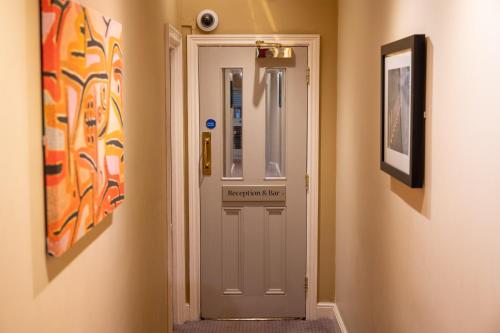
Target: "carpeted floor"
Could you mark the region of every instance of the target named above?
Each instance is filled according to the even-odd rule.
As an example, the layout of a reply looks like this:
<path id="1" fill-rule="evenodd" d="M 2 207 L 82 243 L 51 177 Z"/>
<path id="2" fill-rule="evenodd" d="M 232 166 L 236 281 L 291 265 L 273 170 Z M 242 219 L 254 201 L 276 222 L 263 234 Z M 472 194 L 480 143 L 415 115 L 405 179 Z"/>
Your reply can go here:
<path id="1" fill-rule="evenodd" d="M 322 319 L 313 321 L 297 320 L 260 321 L 214 321 L 206 320 L 194 322 L 189 322 L 183 325 L 174 327 L 174 333 L 341 333 L 340 329 L 337 323 L 328 319 Z"/>

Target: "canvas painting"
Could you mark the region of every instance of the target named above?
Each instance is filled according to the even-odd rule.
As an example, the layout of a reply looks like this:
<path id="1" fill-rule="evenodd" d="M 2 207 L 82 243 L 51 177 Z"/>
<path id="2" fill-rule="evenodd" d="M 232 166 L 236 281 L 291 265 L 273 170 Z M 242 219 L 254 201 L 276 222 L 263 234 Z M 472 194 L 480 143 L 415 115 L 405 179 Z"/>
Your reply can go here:
<path id="1" fill-rule="evenodd" d="M 47 249 L 49 255 L 60 256 L 122 203 L 124 199 L 124 143 L 123 120 L 123 56 L 121 44 L 122 25 L 112 19 L 74 1 L 60 0 L 41 0 L 42 20 L 42 58 L 44 137 L 44 160 L 46 203 Z"/>

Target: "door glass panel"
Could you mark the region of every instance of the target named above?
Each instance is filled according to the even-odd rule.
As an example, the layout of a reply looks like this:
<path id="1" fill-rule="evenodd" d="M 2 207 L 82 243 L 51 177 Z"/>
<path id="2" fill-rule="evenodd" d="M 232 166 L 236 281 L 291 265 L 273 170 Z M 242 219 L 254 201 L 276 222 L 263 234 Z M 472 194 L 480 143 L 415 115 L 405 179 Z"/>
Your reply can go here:
<path id="1" fill-rule="evenodd" d="M 285 93 L 284 89 L 285 69 L 266 69 L 266 141 L 265 145 L 266 155 L 266 177 L 285 177 L 285 149 L 286 151 L 285 142 L 286 125 L 285 118 Z"/>
<path id="2" fill-rule="evenodd" d="M 242 152 L 242 80 L 243 72 L 241 68 L 223 68 L 224 86 L 224 161 L 223 176 L 231 178 L 239 178 L 243 177 Z"/>

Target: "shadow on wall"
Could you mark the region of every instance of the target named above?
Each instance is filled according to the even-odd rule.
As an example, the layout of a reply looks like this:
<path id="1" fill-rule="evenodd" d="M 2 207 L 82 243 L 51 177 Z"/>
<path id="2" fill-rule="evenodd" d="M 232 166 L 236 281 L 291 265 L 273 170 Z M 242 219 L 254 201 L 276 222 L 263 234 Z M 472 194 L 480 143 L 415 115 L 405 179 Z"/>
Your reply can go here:
<path id="1" fill-rule="evenodd" d="M 427 37 L 427 58 L 426 81 L 426 106 L 425 110 L 426 114 L 425 129 L 425 173 L 424 188 L 418 189 L 413 189 L 408 187 L 392 177 L 390 179 L 390 185 L 391 191 L 403 200 L 415 210 L 430 220 L 431 218 L 431 193 L 432 159 L 432 128 L 433 82 L 433 45 L 431 40 Z"/>
<path id="2" fill-rule="evenodd" d="M 111 214 L 104 219 L 91 231 L 69 249 L 61 257 L 52 257 L 47 255 L 45 243 L 45 221 L 34 220 L 38 225 L 33 225 L 33 244 L 32 248 L 33 258 L 33 293 L 35 297 L 41 293 L 44 289 L 82 253 L 103 233 L 112 225 L 113 215 Z M 42 228 L 38 227 L 42 224 Z M 38 233 L 34 231 L 38 229 Z"/>
<path id="3" fill-rule="evenodd" d="M 81 239 L 77 242 L 61 256 L 57 257 L 45 256 L 46 268 L 47 276 L 50 282 L 60 273 L 91 244 L 108 228 L 111 226 L 113 218 L 113 214 L 110 214 L 94 227 L 92 231 L 87 234 Z"/>

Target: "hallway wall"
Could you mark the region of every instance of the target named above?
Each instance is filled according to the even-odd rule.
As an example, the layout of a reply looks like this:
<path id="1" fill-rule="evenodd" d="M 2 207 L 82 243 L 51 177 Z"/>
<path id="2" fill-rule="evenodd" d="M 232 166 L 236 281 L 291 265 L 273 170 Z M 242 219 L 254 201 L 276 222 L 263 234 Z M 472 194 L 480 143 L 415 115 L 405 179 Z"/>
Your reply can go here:
<path id="1" fill-rule="evenodd" d="M 336 300 L 350 333 L 387 333 L 500 332 L 498 310 L 500 306 L 500 210 L 498 190 L 500 183 L 500 132 L 497 127 L 500 122 L 500 47 L 498 43 L 500 32 L 500 2 L 493 0 L 468 1 L 426 0 L 341 0 L 339 6 L 339 27 L 337 171 L 337 251 Z M 425 190 L 412 190 L 392 179 L 379 169 L 380 46 L 415 33 L 428 34 L 428 53 L 426 167 Z"/>
<path id="2" fill-rule="evenodd" d="M 3 45 L 0 55 L 3 78 L 0 82 L 0 93 L 2 104 L 0 111 L 0 163 L 1 167 L 0 212 L 0 333 L 45 332 L 102 332 L 167 332 L 167 252 L 166 235 L 167 231 L 166 198 L 164 127 L 165 90 L 164 25 L 169 20 L 177 25 L 178 8 L 175 0 L 136 1 L 132 0 L 82 0 L 81 2 L 111 16 L 123 24 L 125 72 L 124 90 L 126 149 L 126 200 L 109 219 L 102 223 L 61 258 L 47 258 L 45 254 L 45 231 L 42 152 L 41 146 L 42 124 L 40 61 L 40 31 L 38 0 L 0 1 L 0 35 Z"/>
<path id="3" fill-rule="evenodd" d="M 337 29 L 337 0 L 257 0 L 182 0 L 181 5 L 181 23 L 184 27 L 183 34 L 197 34 L 202 33 L 196 26 L 196 17 L 201 10 L 208 8 L 215 10 L 219 16 L 219 26 L 214 33 L 223 34 L 321 34 L 321 62 L 320 73 L 321 77 L 320 122 L 320 174 L 319 251 L 318 294 L 318 301 L 333 301 L 335 294 L 335 186 L 336 110 L 336 81 Z"/>

